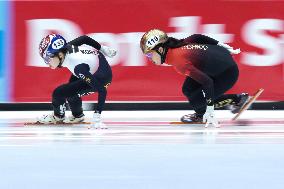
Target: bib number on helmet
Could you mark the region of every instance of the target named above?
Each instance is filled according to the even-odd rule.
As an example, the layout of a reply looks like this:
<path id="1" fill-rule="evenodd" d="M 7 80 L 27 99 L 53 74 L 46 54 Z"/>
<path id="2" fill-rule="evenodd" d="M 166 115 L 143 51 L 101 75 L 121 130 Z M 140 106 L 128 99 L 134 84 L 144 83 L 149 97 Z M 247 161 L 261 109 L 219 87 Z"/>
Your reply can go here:
<path id="1" fill-rule="evenodd" d="M 146 43 L 147 47 L 153 47 L 157 45 L 159 41 L 159 36 L 154 36 L 150 38 L 149 38 Z"/>
<path id="2" fill-rule="evenodd" d="M 59 49 L 63 47 L 64 45 L 64 40 L 62 39 L 59 39 L 55 40 L 52 44 L 52 48 L 55 49 Z"/>

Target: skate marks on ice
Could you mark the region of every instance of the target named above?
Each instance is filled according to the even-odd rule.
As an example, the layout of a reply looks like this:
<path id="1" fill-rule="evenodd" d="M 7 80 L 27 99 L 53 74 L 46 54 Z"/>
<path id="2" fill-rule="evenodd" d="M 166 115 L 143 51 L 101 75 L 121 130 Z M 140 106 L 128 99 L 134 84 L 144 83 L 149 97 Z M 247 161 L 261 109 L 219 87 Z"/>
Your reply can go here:
<path id="1" fill-rule="evenodd" d="M 237 120 L 220 120 L 218 121 L 221 127 L 236 126 L 263 126 L 268 125 L 266 126 L 272 125 L 277 126 L 283 126 L 284 128 L 284 119 L 239 119 Z M 205 123 L 192 123 L 194 124 L 189 123 L 185 123 L 177 121 L 175 122 L 170 122 L 169 124 L 173 126 L 180 126 L 197 127 L 195 126 L 201 127 L 205 126 Z"/>
<path id="2" fill-rule="evenodd" d="M 100 129 L 98 130 L 91 126 L 94 125 L 90 122 L 79 124 L 40 124 L 26 125 L 23 123 L 9 123 L 10 126 L 2 128 L 0 126 L 0 135 L 11 133 L 27 133 L 37 133 L 53 135 L 66 135 L 71 134 L 80 137 L 86 135 L 114 135 L 118 136 L 137 135 L 147 135 L 151 136 L 155 135 L 172 134 L 180 135 L 181 134 L 204 133 L 210 132 L 221 133 L 284 133 L 284 119 L 241 119 L 237 121 L 225 120 L 220 120 L 221 128 L 215 128 L 212 126 L 204 129 L 204 124 L 185 124 L 180 122 L 158 121 L 108 121 L 104 122 L 109 129 L 105 130 Z M 88 129 L 89 125 L 92 128 Z"/>
<path id="3" fill-rule="evenodd" d="M 114 129 L 120 127 L 124 127 L 126 128 L 138 126 L 144 127 L 142 126 L 149 128 L 165 127 L 169 128 L 174 127 L 178 128 L 179 127 L 185 127 L 189 128 L 194 127 L 198 127 L 203 128 L 205 124 L 201 122 L 192 124 L 190 123 L 185 123 L 178 121 L 105 121 L 104 123 L 109 127 Z M 282 126 L 284 127 L 284 119 L 262 119 L 256 118 L 254 119 L 243 119 L 233 120 L 235 121 L 228 119 L 219 119 L 219 123 L 221 127 L 238 126 L 263 126 L 267 125 Z M 79 128 L 83 128 L 92 127 L 95 123 L 91 122 L 71 123 L 46 124 L 44 124 L 36 122 L 18 122 L 16 123 L 8 123 L 13 127 L 45 127 L 56 128 L 60 127 Z"/>
<path id="4" fill-rule="evenodd" d="M 211 126 L 206 128 L 201 124 L 192 125 L 186 124 L 171 124 L 177 122 L 178 118 L 186 113 L 185 111 L 173 111 L 155 112 L 151 111 L 139 112 L 107 112 L 104 122 L 108 128 L 107 130 L 100 129 L 96 129 L 92 126 L 91 120 L 92 112 L 88 115 L 88 111 L 86 121 L 91 123 L 91 124 L 59 125 L 24 125 L 24 123 L 32 121 L 35 113 L 33 112 L 27 116 L 20 111 L 16 120 L 14 114 L 7 114 L 6 119 L 1 119 L 0 124 L 0 142 L 4 145 L 18 144 L 21 145 L 27 143 L 33 145 L 41 144 L 47 142 L 82 142 L 90 144 L 130 144 L 181 143 L 185 144 L 198 143 L 231 143 L 244 143 L 257 141 L 257 143 L 261 143 L 265 142 L 272 143 L 276 142 L 284 143 L 284 111 L 253 111 L 251 110 L 244 113 L 242 118 L 235 121 L 231 120 L 232 115 L 227 111 L 223 111 L 217 112 L 217 117 L 221 124 L 221 128 L 215 128 Z M 91 125 L 91 129 L 87 128 Z"/>
<path id="5" fill-rule="evenodd" d="M 117 123 L 108 122 L 107 127 L 109 129 L 96 129 L 94 128 L 88 129 L 86 125 L 60 126 L 23 126 L 0 128 L 0 146 L 12 146 L 25 146 L 29 145 L 34 146 L 39 146 L 43 144 L 77 143 L 89 145 L 108 145 L 159 144 L 237 144 L 256 143 L 260 144 L 267 143 L 279 144 L 280 143 L 284 144 L 284 124 L 277 125 L 249 126 L 221 126 L 221 128 L 210 127 L 206 128 L 200 125 L 190 126 L 183 125 L 173 126 L 162 123 L 151 124 L 131 123 L 126 124 L 121 122 Z"/>

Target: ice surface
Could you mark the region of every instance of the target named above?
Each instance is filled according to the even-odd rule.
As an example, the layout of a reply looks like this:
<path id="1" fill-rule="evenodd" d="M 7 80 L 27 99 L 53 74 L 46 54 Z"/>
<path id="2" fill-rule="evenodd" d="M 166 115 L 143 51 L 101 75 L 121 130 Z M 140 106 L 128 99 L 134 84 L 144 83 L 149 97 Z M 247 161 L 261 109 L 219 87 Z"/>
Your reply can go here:
<path id="1" fill-rule="evenodd" d="M 23 122 L 32 121 L 37 117 L 47 112 L 42 111 L 34 112 L 4 112 L 0 113 L 0 189 L 15 189 L 19 188 L 36 189 L 88 188 L 97 189 L 153 189 L 214 188 L 239 189 L 250 188 L 265 189 L 269 188 L 282 189 L 284 184 L 284 111 L 246 111 L 240 118 L 240 122 L 229 122 L 233 116 L 227 111 L 217 111 L 217 117 L 223 123 L 220 129 L 211 127 L 207 129 L 199 125 L 170 125 L 171 121 L 178 121 L 181 116 L 191 112 L 181 111 L 108 111 L 103 113 L 104 122 L 108 125 L 108 130 L 87 129 L 87 125 L 65 126 L 24 126 Z M 87 119 L 91 120 L 92 112 L 86 112 Z"/>

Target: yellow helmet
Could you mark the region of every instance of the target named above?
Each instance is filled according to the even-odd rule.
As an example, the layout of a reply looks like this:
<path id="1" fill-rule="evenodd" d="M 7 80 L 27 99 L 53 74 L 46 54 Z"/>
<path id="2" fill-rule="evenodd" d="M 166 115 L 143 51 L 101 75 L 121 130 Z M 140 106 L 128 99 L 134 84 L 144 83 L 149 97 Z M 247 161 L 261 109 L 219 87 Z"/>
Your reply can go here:
<path id="1" fill-rule="evenodd" d="M 164 43 L 168 40 L 168 37 L 166 33 L 162 31 L 157 29 L 153 29 L 145 33 L 142 37 L 140 41 L 140 47 L 143 53 L 145 54 L 152 50 L 155 47 L 159 44 Z"/>

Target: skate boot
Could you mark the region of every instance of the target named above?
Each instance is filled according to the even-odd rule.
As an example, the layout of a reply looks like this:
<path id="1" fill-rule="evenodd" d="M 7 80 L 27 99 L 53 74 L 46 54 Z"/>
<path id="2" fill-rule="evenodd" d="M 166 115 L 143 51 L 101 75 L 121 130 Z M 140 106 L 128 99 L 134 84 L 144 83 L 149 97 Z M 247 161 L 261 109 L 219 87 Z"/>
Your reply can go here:
<path id="1" fill-rule="evenodd" d="M 200 115 L 195 113 L 193 114 L 188 114 L 181 117 L 181 122 L 186 123 L 193 123 L 191 124 L 198 123 L 203 123 L 203 115 Z"/>
<path id="2" fill-rule="evenodd" d="M 53 114 L 44 115 L 38 118 L 37 117 L 37 122 L 44 124 L 58 124 L 63 123 L 64 117 L 62 118 L 56 116 L 52 113 Z"/>
<path id="3" fill-rule="evenodd" d="M 63 122 L 68 124 L 79 123 L 84 122 L 85 118 L 85 115 L 83 114 L 78 117 L 75 117 L 72 115 L 66 119 L 64 120 L 63 121 Z"/>
<path id="4" fill-rule="evenodd" d="M 237 104 L 231 106 L 230 109 L 231 107 L 231 112 L 234 114 L 238 113 L 243 107 L 249 99 L 249 97 L 248 93 L 243 93 L 239 95 L 240 100 L 239 101 Z"/>

